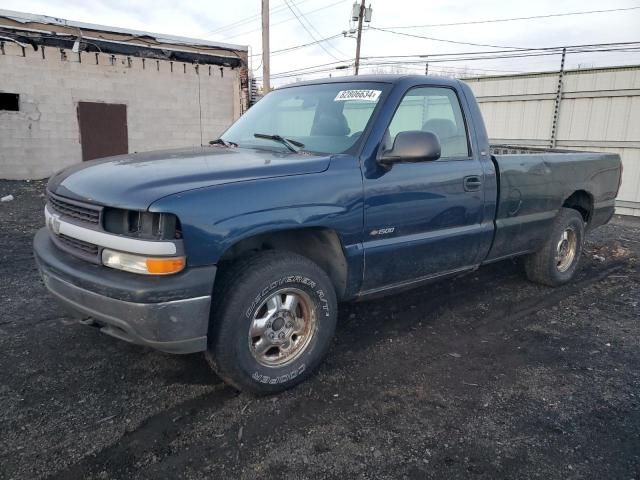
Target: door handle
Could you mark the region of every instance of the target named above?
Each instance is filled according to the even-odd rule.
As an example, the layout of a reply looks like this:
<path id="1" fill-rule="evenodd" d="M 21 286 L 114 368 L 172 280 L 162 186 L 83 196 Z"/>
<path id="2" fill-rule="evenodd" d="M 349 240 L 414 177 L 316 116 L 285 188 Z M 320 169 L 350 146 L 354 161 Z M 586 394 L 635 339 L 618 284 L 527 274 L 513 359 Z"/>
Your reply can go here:
<path id="1" fill-rule="evenodd" d="M 463 182 L 465 191 L 478 191 L 482 185 L 482 181 L 480 177 L 478 176 L 468 176 L 466 177 L 465 177 Z"/>

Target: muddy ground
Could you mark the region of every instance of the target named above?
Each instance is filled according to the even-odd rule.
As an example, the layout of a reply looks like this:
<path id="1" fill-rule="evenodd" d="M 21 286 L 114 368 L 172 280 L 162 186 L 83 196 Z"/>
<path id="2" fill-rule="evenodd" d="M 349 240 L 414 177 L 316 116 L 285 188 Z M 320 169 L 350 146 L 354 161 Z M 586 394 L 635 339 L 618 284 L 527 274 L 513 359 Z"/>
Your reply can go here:
<path id="1" fill-rule="evenodd" d="M 507 261 L 486 267 L 475 273 L 386 299 L 341 306 L 337 336 L 330 355 L 315 377 L 292 391 L 273 397 L 257 399 L 224 386 L 210 371 L 201 355 L 173 356 L 118 341 L 72 321 L 43 289 L 30 252 L 33 233 L 43 224 L 42 182 L 0 182 L 0 196 L 14 194 L 15 200 L 0 205 L 0 479 L 35 478 L 74 479 L 280 478 L 393 479 L 451 478 L 640 479 L 640 295 L 640 224 L 616 222 L 591 233 L 576 281 L 555 290 L 526 282 L 518 262 Z"/>

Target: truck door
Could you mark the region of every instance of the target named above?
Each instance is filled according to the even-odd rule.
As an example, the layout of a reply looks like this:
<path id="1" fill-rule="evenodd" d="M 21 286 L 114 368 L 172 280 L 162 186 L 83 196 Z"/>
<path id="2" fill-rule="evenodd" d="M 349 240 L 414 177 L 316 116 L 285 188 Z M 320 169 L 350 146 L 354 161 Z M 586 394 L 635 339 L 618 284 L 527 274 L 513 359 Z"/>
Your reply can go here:
<path id="1" fill-rule="evenodd" d="M 380 149 L 390 149 L 397 134 L 403 131 L 417 130 L 430 131 L 437 135 L 441 144 L 441 156 L 439 160 L 415 163 L 396 163 L 387 170 L 371 160 L 374 165 L 363 165 L 365 206 L 363 239 L 365 266 L 362 293 L 370 293 L 388 288 L 398 287 L 441 275 L 470 268 L 479 263 L 479 247 L 488 241 L 492 226 L 489 222 L 483 223 L 484 196 L 483 189 L 483 170 L 477 153 L 472 152 L 469 132 L 458 96 L 452 87 L 413 87 L 404 94 L 384 133 Z"/>

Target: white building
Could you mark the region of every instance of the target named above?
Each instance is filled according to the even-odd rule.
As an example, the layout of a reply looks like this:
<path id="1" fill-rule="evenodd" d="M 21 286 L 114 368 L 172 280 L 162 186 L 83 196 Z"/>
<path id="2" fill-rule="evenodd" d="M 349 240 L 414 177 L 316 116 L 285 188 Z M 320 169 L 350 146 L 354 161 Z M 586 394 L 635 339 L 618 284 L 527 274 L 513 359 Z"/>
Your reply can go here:
<path id="1" fill-rule="evenodd" d="M 484 117 L 491 142 L 495 144 L 509 144 L 566 149 L 611 152 L 621 155 L 624 169 L 622 184 L 618 198 L 616 213 L 640 216 L 640 66 L 626 67 L 598 68 L 565 71 L 561 78 L 558 72 L 552 72 L 463 79 L 470 85 L 478 99 Z"/>
<path id="2" fill-rule="evenodd" d="M 120 153 L 205 144 L 219 136 L 248 106 L 247 47 L 67 21 L 55 18 L 0 10 L 0 179 L 30 179 L 43 178 L 64 167 L 81 161 Z"/>

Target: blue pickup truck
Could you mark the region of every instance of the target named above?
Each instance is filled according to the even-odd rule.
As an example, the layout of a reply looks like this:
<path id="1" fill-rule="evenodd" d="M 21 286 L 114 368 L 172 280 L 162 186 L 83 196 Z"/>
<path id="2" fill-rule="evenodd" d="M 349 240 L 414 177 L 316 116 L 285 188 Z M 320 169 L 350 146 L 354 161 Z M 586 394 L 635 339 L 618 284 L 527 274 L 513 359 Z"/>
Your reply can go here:
<path id="1" fill-rule="evenodd" d="M 328 351 L 336 325 L 337 303 L 384 295 L 476 269 L 481 265 L 522 255 L 528 279 L 554 287 L 572 280 L 581 254 L 585 230 L 607 223 L 612 216 L 622 173 L 618 155 L 582 152 L 565 152 L 490 145 L 479 108 L 469 87 L 461 81 L 427 76 L 358 76 L 299 83 L 270 92 L 209 146 L 117 156 L 75 165 L 51 177 L 47 185 L 46 225 L 34 238 L 35 258 L 48 290 L 84 322 L 120 339 L 171 353 L 204 352 L 213 369 L 227 382 L 239 389 L 261 395 L 288 389 L 309 377 Z"/>

